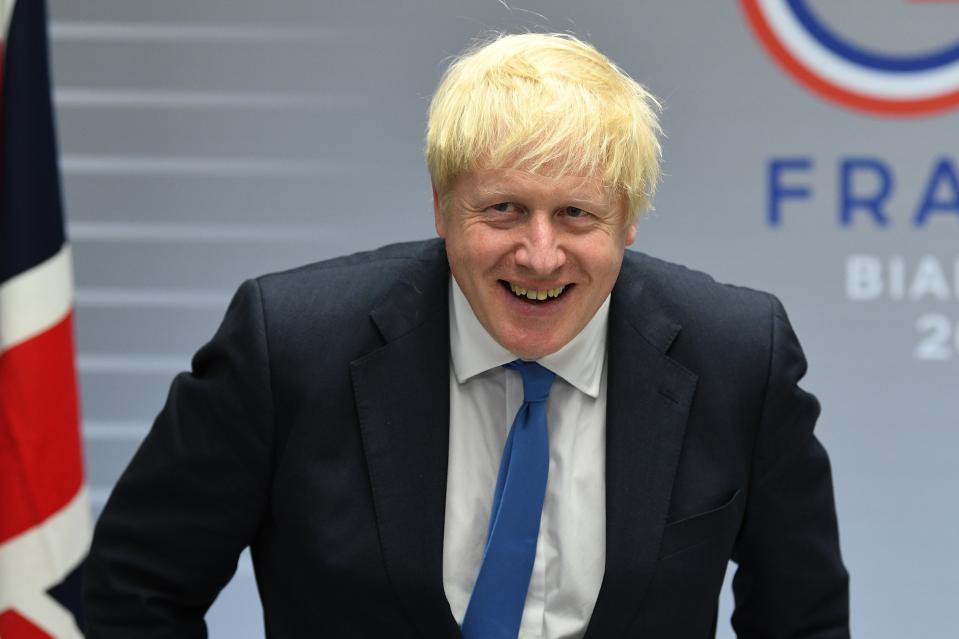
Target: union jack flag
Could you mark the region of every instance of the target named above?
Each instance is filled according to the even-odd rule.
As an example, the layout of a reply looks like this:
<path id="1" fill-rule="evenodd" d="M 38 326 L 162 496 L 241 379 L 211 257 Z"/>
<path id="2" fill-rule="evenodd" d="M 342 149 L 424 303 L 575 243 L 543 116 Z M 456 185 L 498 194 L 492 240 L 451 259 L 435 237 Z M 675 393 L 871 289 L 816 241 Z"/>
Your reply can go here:
<path id="1" fill-rule="evenodd" d="M 70 251 L 64 232 L 50 90 L 46 12 L 43 0 L 0 0 L 0 193 L 0 636 L 4 639 L 81 638 L 80 576 L 91 538 L 89 501 L 83 475 L 76 376 L 74 367 L 72 270 Z"/>

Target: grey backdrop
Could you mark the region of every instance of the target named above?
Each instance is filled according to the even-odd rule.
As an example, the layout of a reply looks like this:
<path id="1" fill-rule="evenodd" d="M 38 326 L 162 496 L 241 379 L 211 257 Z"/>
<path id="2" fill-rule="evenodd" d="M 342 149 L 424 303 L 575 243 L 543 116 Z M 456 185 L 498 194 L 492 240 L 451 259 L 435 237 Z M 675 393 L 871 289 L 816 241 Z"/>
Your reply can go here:
<path id="1" fill-rule="evenodd" d="M 529 0 L 511 9 L 496 1 L 338 3 L 301 0 L 168 0 L 150 3 L 121 0 L 50 0 L 53 67 L 67 216 L 76 264 L 76 315 L 87 468 L 96 513 L 160 407 L 171 378 L 216 328 L 232 290 L 246 277 L 344 253 L 432 235 L 429 183 L 422 159 L 425 109 L 448 57 L 488 29 L 573 31 L 596 45 L 664 100 L 665 177 L 652 214 L 641 224 L 635 248 L 709 272 L 722 280 L 774 291 L 783 299 L 812 364 L 805 384 L 825 405 L 818 432 L 832 455 L 844 554 L 852 574 L 853 630 L 862 637 L 947 637 L 959 627 L 957 531 L 957 381 L 959 377 L 959 227 L 957 215 L 937 215 L 921 229 L 909 224 L 936 160 L 956 156 L 959 112 L 911 119 L 892 119 L 852 112 L 809 93 L 773 62 L 749 28 L 738 3 L 660 0 L 587 3 Z M 866 0 L 812 4 L 853 39 L 900 51 L 949 43 L 959 32 L 959 5 Z M 846 261 L 860 253 L 887 265 L 895 255 L 911 281 L 919 259 L 937 262 L 948 281 L 945 294 L 852 299 L 847 291 Z M 896 185 L 889 203 L 890 228 L 878 229 L 863 215 L 847 228 L 838 223 L 841 160 L 866 155 L 886 163 Z M 209 613 L 211 636 L 238 638 L 263 636 L 250 561 L 243 557 L 236 576 Z M 766 224 L 769 160 L 796 155 L 812 161 L 810 171 L 789 173 L 787 182 L 810 185 L 811 198 L 784 203 L 781 226 Z M 720 637 L 730 637 L 728 593 L 721 609 Z M 857 189 L 875 189 L 865 174 Z"/>

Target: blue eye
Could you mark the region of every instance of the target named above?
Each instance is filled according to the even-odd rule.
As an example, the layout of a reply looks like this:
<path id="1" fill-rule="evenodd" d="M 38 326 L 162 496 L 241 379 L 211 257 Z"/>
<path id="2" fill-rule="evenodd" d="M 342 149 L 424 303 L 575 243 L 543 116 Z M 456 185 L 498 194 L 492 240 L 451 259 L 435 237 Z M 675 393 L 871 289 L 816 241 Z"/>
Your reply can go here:
<path id="1" fill-rule="evenodd" d="M 502 212 L 509 212 L 513 206 L 513 204 L 509 202 L 502 202 L 500 203 L 494 204 L 491 208 L 497 211 Z"/>

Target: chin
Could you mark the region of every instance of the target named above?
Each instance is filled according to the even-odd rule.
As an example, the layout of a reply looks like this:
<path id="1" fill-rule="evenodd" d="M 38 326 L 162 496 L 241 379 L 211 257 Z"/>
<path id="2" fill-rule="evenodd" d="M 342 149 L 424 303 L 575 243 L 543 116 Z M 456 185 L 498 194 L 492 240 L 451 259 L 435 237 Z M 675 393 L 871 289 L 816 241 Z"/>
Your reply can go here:
<path id="1" fill-rule="evenodd" d="M 548 352 L 530 351 L 519 351 L 516 349 L 509 349 L 516 357 L 525 361 L 536 361 L 549 354 Z"/>
<path id="2" fill-rule="evenodd" d="M 521 359 L 529 361 L 541 359 L 543 357 L 559 350 L 563 345 L 552 340 L 533 343 L 529 340 L 510 340 L 500 342 L 504 347 Z"/>

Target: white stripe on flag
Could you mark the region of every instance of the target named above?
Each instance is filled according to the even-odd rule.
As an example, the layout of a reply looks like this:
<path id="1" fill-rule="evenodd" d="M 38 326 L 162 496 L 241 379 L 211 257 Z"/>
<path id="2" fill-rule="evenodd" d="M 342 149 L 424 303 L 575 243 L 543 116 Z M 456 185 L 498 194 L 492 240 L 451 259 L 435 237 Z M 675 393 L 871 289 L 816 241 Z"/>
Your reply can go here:
<path id="1" fill-rule="evenodd" d="M 52 636 L 67 639 L 82 638 L 71 613 L 61 606 L 45 592 L 62 580 L 87 556 L 92 538 L 88 489 L 83 485 L 69 503 L 42 523 L 16 536 L 0 545 L 0 611 L 11 607 Z"/>
<path id="2" fill-rule="evenodd" d="M 52 637 L 59 639 L 83 639 L 83 635 L 77 625 L 72 613 L 47 594 L 41 592 L 35 596 L 24 599 L 16 603 L 13 607 L 19 614 Z"/>
<path id="3" fill-rule="evenodd" d="M 47 330 L 62 320 L 70 310 L 72 303 L 72 264 L 69 244 L 64 243 L 59 252 L 44 262 L 0 284 L 0 353 Z"/>
<path id="4" fill-rule="evenodd" d="M 15 0 L 0 0 L 0 39 L 6 40 L 10 21 L 12 14 Z"/>

